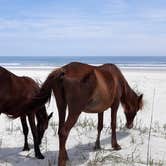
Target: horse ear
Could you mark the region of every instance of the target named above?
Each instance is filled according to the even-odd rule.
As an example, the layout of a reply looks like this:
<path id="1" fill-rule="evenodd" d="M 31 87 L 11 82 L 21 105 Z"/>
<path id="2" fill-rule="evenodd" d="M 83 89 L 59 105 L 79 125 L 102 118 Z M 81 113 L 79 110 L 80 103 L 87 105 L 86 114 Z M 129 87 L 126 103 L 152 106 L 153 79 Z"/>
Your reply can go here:
<path id="1" fill-rule="evenodd" d="M 143 96 L 143 95 L 142 93 L 139 97 L 139 102 L 142 100 Z"/>
<path id="2" fill-rule="evenodd" d="M 139 108 L 142 109 L 143 105 L 143 100 L 142 102 L 143 96 L 143 94 L 141 94 L 138 99 L 139 104 Z"/>
<path id="3" fill-rule="evenodd" d="M 53 112 L 51 112 L 48 117 L 48 121 L 53 115 Z"/>

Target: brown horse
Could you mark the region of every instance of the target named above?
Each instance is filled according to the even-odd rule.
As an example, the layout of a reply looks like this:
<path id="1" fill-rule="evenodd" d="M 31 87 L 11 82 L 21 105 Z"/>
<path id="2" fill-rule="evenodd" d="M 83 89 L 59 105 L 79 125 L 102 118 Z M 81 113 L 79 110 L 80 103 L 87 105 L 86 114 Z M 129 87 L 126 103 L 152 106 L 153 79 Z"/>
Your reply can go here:
<path id="1" fill-rule="evenodd" d="M 0 113 L 2 113 L 6 114 L 10 117 L 15 117 L 15 115 L 17 115 L 16 117 L 20 117 L 22 126 L 23 127 L 24 139 L 25 140 L 23 150 L 29 150 L 28 141 L 27 139 L 28 135 L 28 127 L 26 119 L 26 115 L 28 118 L 30 125 L 34 141 L 35 156 L 40 159 L 43 159 L 44 157 L 41 153 L 39 148 L 43 135 L 45 131 L 48 126 L 48 122 L 52 115 L 52 112 L 48 117 L 45 106 L 40 107 L 38 110 L 34 111 L 30 110 L 28 114 L 24 113 L 24 110 L 20 110 L 21 106 L 30 100 L 34 96 L 38 93 L 40 89 L 37 83 L 32 79 L 28 77 L 19 77 L 10 72 L 2 67 L 0 67 Z M 35 117 L 36 116 L 37 122 L 37 126 L 36 128 L 35 121 Z"/>
<path id="2" fill-rule="evenodd" d="M 95 148 L 100 148 L 100 134 L 103 127 L 103 112 L 109 108 L 111 108 L 111 117 L 112 139 L 112 147 L 116 150 L 121 149 L 117 142 L 116 135 L 116 116 L 120 101 L 122 103 L 126 117 L 126 125 L 129 129 L 133 127 L 133 121 L 136 114 L 138 110 L 142 108 L 143 104 L 142 99 L 143 95 L 137 95 L 130 87 L 124 77 L 120 71 L 115 65 L 111 64 L 105 64 L 98 67 L 80 63 L 74 62 L 53 71 L 48 77 L 42 86 L 40 92 L 33 101 L 29 105 L 27 108 L 35 109 L 34 108 L 40 107 L 44 104 L 50 99 L 51 95 L 51 91 L 53 91 L 57 104 L 59 116 L 59 131 L 58 129 L 59 137 L 59 161 L 58 159 L 59 166 L 64 166 L 68 157 L 65 146 L 68 135 L 71 129 L 76 122 L 81 112 L 92 113 L 98 113 L 98 134 L 95 146 Z M 66 122 L 65 120 L 67 104 L 69 112 L 68 115 Z"/>

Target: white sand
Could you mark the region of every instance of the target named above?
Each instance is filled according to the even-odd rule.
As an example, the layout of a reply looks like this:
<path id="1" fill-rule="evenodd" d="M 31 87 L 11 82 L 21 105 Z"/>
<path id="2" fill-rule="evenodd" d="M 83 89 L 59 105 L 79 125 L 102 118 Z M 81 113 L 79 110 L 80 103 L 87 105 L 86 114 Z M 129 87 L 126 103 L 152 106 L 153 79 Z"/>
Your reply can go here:
<path id="1" fill-rule="evenodd" d="M 140 91 L 144 94 L 144 100 L 145 104 L 143 110 L 139 112 L 135 120 L 134 129 L 128 130 L 124 128 L 125 118 L 121 107 L 119 108 L 118 115 L 118 126 L 117 131 L 118 141 L 122 148 L 123 149 L 117 152 L 112 150 L 111 146 L 110 131 L 109 127 L 110 125 L 110 110 L 105 112 L 104 127 L 101 138 L 101 145 L 103 149 L 97 152 L 93 151 L 93 148 L 96 137 L 97 129 L 96 131 L 97 114 L 81 114 L 79 121 L 70 133 L 67 143 L 67 148 L 70 160 L 70 165 L 76 166 L 77 165 L 142 165 L 146 165 L 147 161 L 148 134 L 149 130 L 151 115 L 153 111 L 152 131 L 150 139 L 150 162 L 155 165 L 161 164 L 166 165 L 166 112 L 165 108 L 166 102 L 166 70 L 146 70 L 140 68 L 138 69 L 123 69 L 123 74 L 133 88 Z M 48 129 L 45 134 L 41 148 L 45 156 L 45 160 L 37 160 L 34 156 L 33 148 L 28 152 L 22 152 L 21 150 L 23 146 L 24 139 L 19 119 L 11 120 L 4 115 L 0 116 L 0 147 L 1 145 L 0 154 L 0 165 L 11 165 L 16 166 L 31 165 L 35 166 L 40 165 L 42 166 L 57 165 L 58 149 L 58 139 L 57 130 L 58 118 L 54 99 L 52 98 L 50 105 L 48 107 L 48 112 L 54 112 L 54 116 L 52 119 Z M 16 74 L 22 76 L 29 76 L 37 80 L 44 81 L 52 69 L 50 68 L 32 68 L 26 69 L 16 68 L 12 68 L 11 71 Z M 31 133 L 30 132 L 29 141 L 33 144 Z"/>

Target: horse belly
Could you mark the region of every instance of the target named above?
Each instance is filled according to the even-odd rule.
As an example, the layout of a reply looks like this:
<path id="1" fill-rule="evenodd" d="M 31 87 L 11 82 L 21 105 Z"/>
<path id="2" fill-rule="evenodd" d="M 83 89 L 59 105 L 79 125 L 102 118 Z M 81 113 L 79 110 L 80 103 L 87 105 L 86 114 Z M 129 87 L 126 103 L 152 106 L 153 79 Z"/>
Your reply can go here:
<path id="1" fill-rule="evenodd" d="M 90 113 L 99 113 L 103 112 L 110 107 L 108 103 L 106 103 L 98 101 L 94 101 L 90 103 L 89 103 L 83 111 L 83 112 Z"/>

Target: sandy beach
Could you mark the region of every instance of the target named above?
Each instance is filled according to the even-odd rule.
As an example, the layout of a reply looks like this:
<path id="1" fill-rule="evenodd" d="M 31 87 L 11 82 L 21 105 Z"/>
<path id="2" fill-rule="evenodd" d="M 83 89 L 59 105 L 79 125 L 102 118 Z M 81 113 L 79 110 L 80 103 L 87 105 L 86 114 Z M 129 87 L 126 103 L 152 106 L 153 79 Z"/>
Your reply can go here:
<path id="1" fill-rule="evenodd" d="M 104 124 L 104 128 L 102 132 L 101 141 L 102 151 L 94 151 L 93 148 L 96 138 L 97 132 L 96 126 L 97 122 L 97 114 L 90 114 L 82 113 L 75 127 L 72 129 L 67 142 L 67 148 L 70 160 L 69 165 L 75 166 L 108 165 L 147 165 L 147 161 L 153 165 L 166 165 L 166 90 L 166 68 L 122 68 L 122 71 L 130 86 L 137 91 L 144 94 L 144 105 L 143 110 L 139 111 L 134 122 L 134 128 L 130 130 L 125 128 L 125 119 L 121 105 L 118 111 L 117 124 L 117 135 L 118 141 L 122 148 L 120 151 L 114 151 L 111 146 L 111 140 L 110 136 L 111 132 L 110 128 L 110 110 L 105 111 Z M 45 159 L 41 161 L 34 158 L 34 153 L 33 148 L 28 152 L 22 152 L 22 150 L 24 139 L 21 126 L 19 119 L 12 120 L 3 115 L 0 118 L 1 123 L 0 132 L 0 165 L 15 166 L 31 165 L 36 166 L 38 165 L 43 166 L 57 166 L 58 157 L 58 136 L 57 132 L 58 128 L 58 118 L 55 100 L 53 96 L 50 103 L 47 107 L 48 113 L 53 111 L 54 115 L 44 136 L 41 148 L 42 151 L 45 156 Z M 52 67 L 44 68 L 40 67 L 34 68 L 9 68 L 9 70 L 19 76 L 29 76 L 42 83 L 53 69 Z M 31 132 L 29 135 L 29 142 L 33 143 Z M 149 138 L 149 129 L 151 125 L 151 132 Z M 148 148 L 148 143 L 149 145 L 149 151 Z"/>

